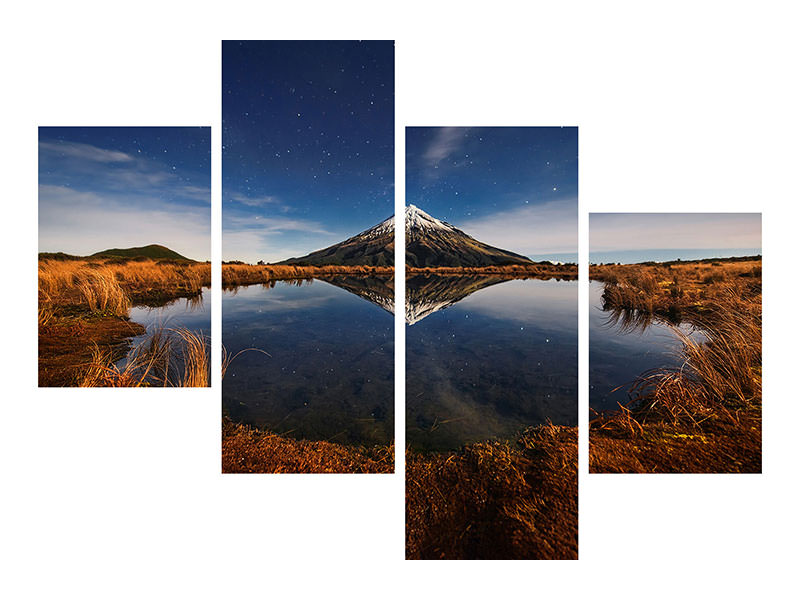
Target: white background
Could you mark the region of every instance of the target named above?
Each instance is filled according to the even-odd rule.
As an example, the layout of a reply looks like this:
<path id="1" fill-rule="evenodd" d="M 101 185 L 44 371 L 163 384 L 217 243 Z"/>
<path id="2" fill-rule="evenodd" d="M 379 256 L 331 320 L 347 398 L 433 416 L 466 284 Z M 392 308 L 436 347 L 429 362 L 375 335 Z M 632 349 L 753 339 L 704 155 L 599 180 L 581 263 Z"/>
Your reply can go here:
<path id="1" fill-rule="evenodd" d="M 783 594 L 796 587 L 797 495 L 796 276 L 798 135 L 797 18 L 790 3 L 672 2 L 648 9 L 645 2 L 476 3 L 386 2 L 140 2 L 32 2 L 4 7 L 2 23 L 2 172 L 4 285 L 3 390 L 0 590 L 6 598 L 345 597 L 731 597 Z M 36 380 L 37 125 L 213 125 L 213 259 L 220 257 L 220 39 L 396 39 L 397 208 L 403 203 L 403 125 L 579 125 L 581 261 L 586 262 L 588 211 L 762 211 L 764 232 L 764 474 L 745 476 L 589 476 L 581 460 L 579 562 L 404 562 L 404 505 L 402 476 L 224 476 L 219 473 L 220 382 L 210 390 L 37 390 Z M 586 317 L 581 311 L 581 449 L 586 455 Z M 221 331 L 218 293 L 213 304 L 214 333 Z M 403 432 L 402 403 L 397 405 L 397 434 Z M 581 306 L 586 307 L 586 271 L 582 271 Z M 397 348 L 402 348 L 403 325 L 398 321 Z"/>

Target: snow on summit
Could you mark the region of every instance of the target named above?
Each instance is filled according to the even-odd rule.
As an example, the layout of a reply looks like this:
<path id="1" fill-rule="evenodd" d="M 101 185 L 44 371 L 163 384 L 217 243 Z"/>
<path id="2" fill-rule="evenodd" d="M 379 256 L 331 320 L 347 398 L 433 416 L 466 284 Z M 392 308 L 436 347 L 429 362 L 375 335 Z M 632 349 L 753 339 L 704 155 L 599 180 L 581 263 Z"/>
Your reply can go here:
<path id="1" fill-rule="evenodd" d="M 412 204 L 406 207 L 405 213 L 406 225 L 406 232 L 412 229 L 425 230 L 438 230 L 453 231 L 456 229 L 447 223 L 433 217 Z"/>

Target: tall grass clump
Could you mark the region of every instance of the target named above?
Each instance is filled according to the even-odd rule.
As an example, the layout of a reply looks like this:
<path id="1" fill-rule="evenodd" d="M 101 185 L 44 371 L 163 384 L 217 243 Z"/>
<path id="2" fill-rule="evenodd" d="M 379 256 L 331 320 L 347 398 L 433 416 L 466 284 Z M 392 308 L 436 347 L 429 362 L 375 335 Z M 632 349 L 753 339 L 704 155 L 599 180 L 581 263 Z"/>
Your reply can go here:
<path id="1" fill-rule="evenodd" d="M 205 263 L 158 261 L 147 259 L 99 259 L 93 260 L 79 259 L 63 260 L 41 259 L 38 266 L 40 303 L 57 305 L 84 304 L 91 310 L 123 315 L 126 311 L 125 306 L 140 301 L 146 301 L 155 297 L 173 297 L 197 295 L 211 282 L 210 265 Z"/>
<path id="2" fill-rule="evenodd" d="M 90 361 L 85 365 L 78 383 L 78 387 L 208 387 L 210 383 L 210 353 L 207 338 L 200 333 L 183 328 L 167 329 L 162 327 L 156 329 L 143 341 L 129 351 L 122 364 L 118 365 L 110 349 L 93 346 Z"/>
<path id="3" fill-rule="evenodd" d="M 77 286 L 84 300 L 92 312 L 101 312 L 118 316 L 127 316 L 131 303 L 130 299 L 119 284 L 112 272 L 101 270 L 88 270 L 81 273 Z"/>
<path id="4" fill-rule="evenodd" d="M 761 398 L 761 370 L 762 350 L 760 302 L 743 299 L 733 287 L 710 303 L 708 314 L 696 320 L 705 336 L 705 340 L 697 340 L 676 327 L 671 328 L 681 342 L 681 365 L 676 368 L 660 368 L 645 373 L 636 381 L 631 391 L 634 397 L 634 413 L 639 419 L 652 416 L 699 425 L 705 420 L 722 416 L 734 418 L 738 411 L 760 406 Z"/>
<path id="5" fill-rule="evenodd" d="M 174 330 L 182 344 L 183 375 L 180 381 L 181 387 L 210 387 L 210 358 L 206 338 L 200 332 L 194 332 L 184 328 Z"/>

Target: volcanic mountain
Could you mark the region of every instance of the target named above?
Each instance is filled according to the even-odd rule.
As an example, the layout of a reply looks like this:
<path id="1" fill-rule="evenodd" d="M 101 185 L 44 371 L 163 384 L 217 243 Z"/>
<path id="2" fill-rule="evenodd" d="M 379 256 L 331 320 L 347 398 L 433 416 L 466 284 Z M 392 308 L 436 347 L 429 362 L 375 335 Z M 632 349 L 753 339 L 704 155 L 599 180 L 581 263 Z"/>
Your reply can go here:
<path id="1" fill-rule="evenodd" d="M 406 265 L 413 267 L 474 267 L 529 264 L 534 263 L 529 258 L 515 253 L 490 246 L 477 240 L 446 222 L 438 220 L 413 205 L 406 207 Z"/>
<path id="2" fill-rule="evenodd" d="M 477 240 L 449 224 L 433 217 L 413 205 L 408 205 L 405 212 L 406 226 L 406 265 L 413 267 L 472 267 L 532 264 L 531 260 L 524 256 L 490 246 Z M 292 258 L 276 263 L 288 265 L 357 265 L 390 266 L 394 264 L 394 217 L 390 217 L 381 223 L 339 243 L 298 258 Z"/>
<path id="3" fill-rule="evenodd" d="M 339 243 L 299 258 L 292 258 L 276 263 L 287 265 L 310 265 L 314 266 L 333 265 L 349 265 L 394 266 L 394 215 L 379 224 Z"/>

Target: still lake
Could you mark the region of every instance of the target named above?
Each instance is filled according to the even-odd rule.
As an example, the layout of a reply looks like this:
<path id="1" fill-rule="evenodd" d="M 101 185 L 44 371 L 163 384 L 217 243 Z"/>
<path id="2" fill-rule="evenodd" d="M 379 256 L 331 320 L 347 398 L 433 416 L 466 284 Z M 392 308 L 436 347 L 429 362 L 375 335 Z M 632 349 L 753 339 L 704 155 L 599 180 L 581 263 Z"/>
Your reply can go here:
<path id="1" fill-rule="evenodd" d="M 249 424 L 298 439 L 327 440 L 343 444 L 389 444 L 394 438 L 394 322 L 386 280 L 367 287 L 372 278 L 333 278 L 343 287 L 321 280 L 274 281 L 269 284 L 244 286 L 223 292 L 223 345 L 230 356 L 245 350 L 231 362 L 223 381 L 223 413 L 235 422 Z M 368 300 L 368 288 L 378 288 L 385 307 Z"/>
<path id="2" fill-rule="evenodd" d="M 558 425 L 577 425 L 577 282 L 550 280 L 503 280 L 496 277 L 454 277 L 418 276 L 407 279 L 406 338 L 406 417 L 407 444 L 416 450 L 443 451 L 457 449 L 465 444 L 490 439 L 510 440 L 528 426 L 552 422 Z"/>
<path id="3" fill-rule="evenodd" d="M 163 327 L 169 329 L 184 328 L 194 331 L 198 331 L 210 338 L 210 287 L 203 287 L 200 295 L 190 298 L 181 298 L 175 299 L 161 306 L 152 307 L 144 306 L 135 306 L 130 309 L 129 314 L 131 321 L 144 325 L 148 329 L 146 333 L 132 338 L 133 345 L 146 338 L 159 328 Z"/>
<path id="4" fill-rule="evenodd" d="M 618 319 L 613 311 L 604 311 L 602 297 L 604 286 L 602 282 L 590 281 L 589 296 L 590 309 L 589 316 L 589 361 L 590 409 L 599 412 L 618 409 L 618 403 L 625 404 L 630 400 L 628 391 L 638 376 L 653 368 L 680 366 L 681 361 L 677 354 L 681 348 L 681 343 L 669 326 L 662 320 L 624 312 Z M 681 324 L 679 329 L 694 336 L 703 335 L 688 324 Z"/>
<path id="5" fill-rule="evenodd" d="M 156 332 L 162 330 L 169 336 L 177 337 L 171 330 L 182 328 L 201 333 L 207 341 L 210 340 L 211 330 L 210 287 L 204 287 L 199 295 L 191 298 L 179 298 L 172 300 L 161 306 L 147 306 L 141 305 L 133 306 L 129 311 L 129 317 L 131 321 L 142 325 L 146 328 L 146 332 L 130 339 L 130 346 L 132 350 L 144 343 Z M 184 368 L 180 354 L 175 356 L 175 368 L 179 373 Z M 115 362 L 116 366 L 121 369 L 125 367 L 131 353 Z"/>

